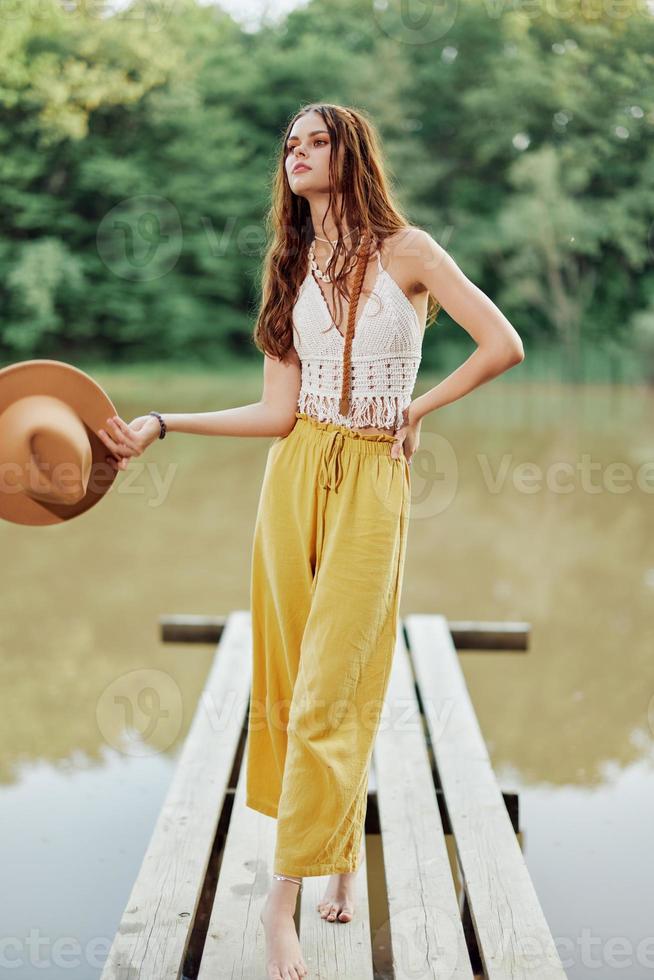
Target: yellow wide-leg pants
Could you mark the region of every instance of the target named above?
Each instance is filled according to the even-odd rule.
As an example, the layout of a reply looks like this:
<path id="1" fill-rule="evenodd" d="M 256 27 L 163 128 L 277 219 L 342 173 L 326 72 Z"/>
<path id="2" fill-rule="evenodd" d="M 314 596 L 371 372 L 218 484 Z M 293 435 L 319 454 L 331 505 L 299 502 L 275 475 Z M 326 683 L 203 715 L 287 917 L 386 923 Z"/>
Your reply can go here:
<path id="1" fill-rule="evenodd" d="M 273 871 L 300 877 L 356 871 L 366 812 L 369 764 L 386 692 L 397 635 L 410 503 L 410 467 L 404 454 L 391 458 L 392 434 L 358 433 L 334 423 L 322 422 L 298 411 L 294 428 L 287 436 L 277 438 L 269 449 L 254 529 L 251 570 L 252 676 L 246 755 L 246 806 L 278 819 Z"/>

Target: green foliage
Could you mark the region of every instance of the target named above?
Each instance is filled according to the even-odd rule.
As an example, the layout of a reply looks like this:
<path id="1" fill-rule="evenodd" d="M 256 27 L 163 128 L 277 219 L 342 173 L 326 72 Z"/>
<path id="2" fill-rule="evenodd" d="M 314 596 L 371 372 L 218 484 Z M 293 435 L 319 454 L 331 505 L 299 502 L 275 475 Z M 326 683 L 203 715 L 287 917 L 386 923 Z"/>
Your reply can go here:
<path id="1" fill-rule="evenodd" d="M 430 22 L 412 22 L 397 0 L 384 5 L 361 0 L 318 0 L 254 31 L 244 30 L 219 8 L 185 0 L 140 0 L 117 14 L 97 1 L 66 6 L 56 0 L 36 4 L 5 4 L 0 34 L 0 357 L 5 362 L 28 357 L 106 358 L 119 364 L 152 359 L 216 364 L 225 359 L 259 357 L 250 338 L 260 297 L 260 271 L 265 243 L 264 218 L 282 130 L 299 104 L 315 98 L 358 105 L 370 112 L 381 130 L 386 160 L 401 204 L 415 223 L 427 229 L 504 311 L 528 345 L 559 344 L 574 375 L 585 347 L 650 351 L 653 298 L 654 127 L 654 21 L 637 2 L 597 21 L 574 10 L 565 17 L 466 0 Z M 439 347 L 462 335 L 443 312 L 425 340 L 426 363 L 437 361 Z"/>

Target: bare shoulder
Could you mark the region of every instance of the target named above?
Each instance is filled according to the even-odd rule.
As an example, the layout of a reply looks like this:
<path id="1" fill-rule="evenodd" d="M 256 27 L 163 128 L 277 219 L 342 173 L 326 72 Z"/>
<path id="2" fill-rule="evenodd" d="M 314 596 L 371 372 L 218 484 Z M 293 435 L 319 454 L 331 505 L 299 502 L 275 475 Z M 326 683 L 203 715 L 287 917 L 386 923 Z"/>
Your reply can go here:
<path id="1" fill-rule="evenodd" d="M 384 266 L 402 287 L 407 295 L 412 296 L 428 291 L 424 281 L 424 266 L 431 252 L 433 240 L 427 232 L 416 226 L 407 226 L 400 229 L 385 239 L 382 246 L 382 262 Z"/>

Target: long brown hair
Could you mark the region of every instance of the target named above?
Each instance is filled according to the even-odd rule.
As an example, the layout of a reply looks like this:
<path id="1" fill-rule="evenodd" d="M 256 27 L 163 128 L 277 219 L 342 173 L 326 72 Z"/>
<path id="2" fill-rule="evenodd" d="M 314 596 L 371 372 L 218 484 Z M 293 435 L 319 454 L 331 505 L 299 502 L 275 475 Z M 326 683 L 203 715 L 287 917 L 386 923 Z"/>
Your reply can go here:
<path id="1" fill-rule="evenodd" d="M 252 339 L 259 350 L 282 360 L 286 358 L 293 344 L 292 313 L 299 289 L 308 269 L 308 249 L 315 235 L 309 204 L 302 196 L 293 194 L 288 181 L 285 166 L 287 140 L 295 120 L 313 110 L 321 114 L 330 137 L 329 189 L 328 210 L 334 207 L 334 190 L 342 194 L 340 212 L 332 211 L 339 236 L 326 269 L 338 294 L 349 302 L 343 366 L 343 389 L 340 410 L 345 416 L 349 406 L 349 384 L 351 350 L 356 312 L 367 265 L 375 242 L 379 248 L 384 239 L 411 224 L 393 199 L 384 166 L 380 140 L 374 125 L 363 111 L 329 103 L 306 103 L 290 120 L 283 135 L 276 168 L 272 176 L 272 202 L 265 219 L 269 242 L 263 265 L 262 280 L 262 300 Z M 351 237 L 353 247 L 348 251 L 343 238 L 343 216 L 349 226 L 356 229 Z M 427 326 L 431 323 L 440 308 L 438 301 L 430 294 Z M 346 279 L 352 267 L 351 256 L 356 262 L 352 297 L 349 296 Z M 340 145 L 344 147 L 341 174 L 337 171 Z M 346 261 L 337 276 L 333 273 L 342 255 Z M 339 303 L 339 323 L 343 304 Z"/>

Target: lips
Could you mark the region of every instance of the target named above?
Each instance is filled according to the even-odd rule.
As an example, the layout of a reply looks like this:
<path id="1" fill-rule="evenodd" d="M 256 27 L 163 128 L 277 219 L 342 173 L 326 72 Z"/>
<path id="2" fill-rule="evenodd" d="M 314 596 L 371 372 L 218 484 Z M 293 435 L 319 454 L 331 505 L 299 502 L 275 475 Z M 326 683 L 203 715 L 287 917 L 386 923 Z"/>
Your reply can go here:
<path id="1" fill-rule="evenodd" d="M 293 173 L 300 172 L 306 170 L 310 170 L 311 168 L 306 165 L 302 164 L 298 164 L 293 167 L 292 172 Z"/>

